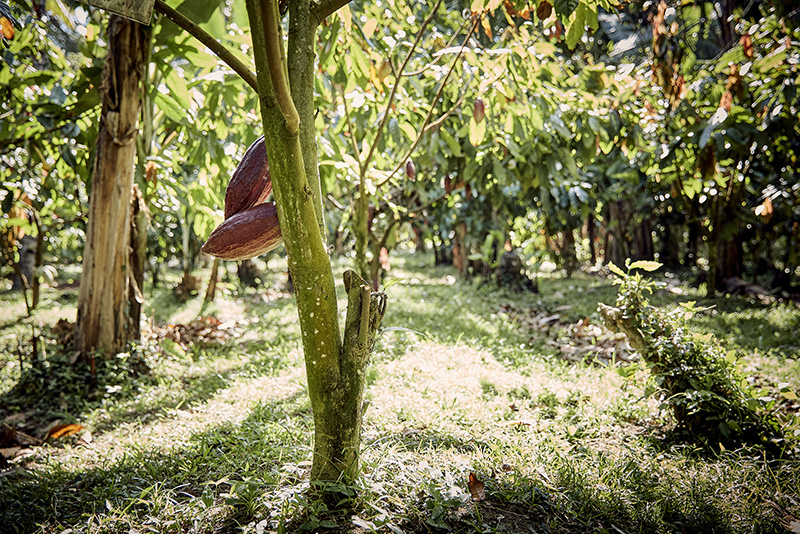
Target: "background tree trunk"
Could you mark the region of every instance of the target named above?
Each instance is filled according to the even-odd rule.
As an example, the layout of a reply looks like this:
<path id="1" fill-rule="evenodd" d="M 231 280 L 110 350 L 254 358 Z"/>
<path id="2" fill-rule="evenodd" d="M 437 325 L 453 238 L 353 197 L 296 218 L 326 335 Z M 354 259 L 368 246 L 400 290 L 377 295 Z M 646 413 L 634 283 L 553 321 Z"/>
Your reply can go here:
<path id="1" fill-rule="evenodd" d="M 219 266 L 221 261 L 219 258 L 214 258 L 212 269 L 206 293 L 205 293 L 203 305 L 207 305 L 209 303 L 214 301 L 217 287 Z"/>
<path id="2" fill-rule="evenodd" d="M 144 276 L 146 264 L 147 234 L 150 222 L 150 215 L 143 197 L 138 187 L 134 184 L 131 202 L 131 214 L 130 219 L 131 231 L 130 270 L 131 268 L 129 303 L 129 323 L 128 340 L 139 341 L 140 335 L 141 310 L 143 302 Z"/>
<path id="3" fill-rule="evenodd" d="M 128 307 L 130 238 L 130 203 L 133 183 L 137 133 L 146 53 L 146 31 L 143 26 L 118 16 L 110 16 L 108 30 L 108 51 L 103 73 L 103 101 L 97 154 L 93 171 L 89 215 L 78 306 L 75 340 L 77 350 L 83 358 L 91 360 L 91 354 L 97 350 L 109 356 L 125 349 L 127 338 L 128 319 L 126 313 Z"/>

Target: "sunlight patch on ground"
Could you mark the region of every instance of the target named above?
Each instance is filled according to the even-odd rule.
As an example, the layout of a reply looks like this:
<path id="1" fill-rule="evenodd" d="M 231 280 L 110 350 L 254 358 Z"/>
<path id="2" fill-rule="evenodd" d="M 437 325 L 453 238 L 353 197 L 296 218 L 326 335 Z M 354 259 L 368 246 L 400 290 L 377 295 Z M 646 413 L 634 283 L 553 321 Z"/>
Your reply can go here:
<path id="1" fill-rule="evenodd" d="M 622 378 L 610 369 L 598 374 L 598 368 L 571 366 L 554 371 L 541 362 L 531 362 L 525 374 L 511 371 L 496 361 L 490 353 L 462 344 L 451 346 L 433 343 L 420 343 L 400 359 L 378 364 L 380 379 L 367 391 L 372 403 L 366 413 L 365 428 L 370 432 L 384 432 L 406 434 L 428 430 L 444 433 L 466 440 L 513 434 L 525 440 L 535 439 L 536 432 L 564 422 L 554 416 L 570 409 L 571 402 L 574 409 L 597 423 L 590 433 L 608 438 L 614 434 L 605 411 L 621 398 Z M 542 406 L 542 397 L 552 399 L 552 415 L 546 416 L 547 406 Z M 565 429 L 560 433 L 567 437 L 569 432 Z"/>
<path id="2" fill-rule="evenodd" d="M 227 423 L 237 424 L 247 418 L 253 406 L 260 402 L 272 402 L 289 398 L 303 389 L 305 380 L 304 369 L 300 366 L 294 366 L 278 376 L 262 377 L 251 379 L 238 379 L 229 387 L 221 390 L 207 402 L 194 406 L 169 410 L 159 419 L 143 425 L 134 421 L 123 423 L 107 433 L 95 437 L 94 447 L 87 451 L 75 450 L 72 452 L 88 460 L 109 460 L 120 456 L 132 447 L 166 452 L 174 448 L 186 447 L 193 436 Z M 289 359 L 300 359 L 299 351 L 295 351 L 289 355 Z"/>

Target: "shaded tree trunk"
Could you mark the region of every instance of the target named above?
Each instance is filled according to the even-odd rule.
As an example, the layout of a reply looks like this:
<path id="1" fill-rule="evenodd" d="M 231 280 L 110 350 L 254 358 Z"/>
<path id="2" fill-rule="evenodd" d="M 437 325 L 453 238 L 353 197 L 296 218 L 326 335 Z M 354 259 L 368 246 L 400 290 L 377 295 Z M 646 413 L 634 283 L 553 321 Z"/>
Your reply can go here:
<path id="1" fill-rule="evenodd" d="M 208 286 L 204 298 L 203 304 L 205 305 L 211 302 L 215 299 L 215 296 L 218 279 L 218 272 L 221 259 L 217 258 L 214 258 L 210 277 Z"/>
<path id="2" fill-rule="evenodd" d="M 654 250 L 652 236 L 652 229 L 650 219 L 643 219 L 636 227 L 634 230 L 633 257 L 634 260 L 654 260 Z"/>
<path id="3" fill-rule="evenodd" d="M 34 212 L 33 217 L 34 222 L 37 229 L 36 245 L 34 257 L 34 264 L 32 286 L 32 295 L 31 308 L 37 308 L 40 298 L 40 287 L 41 281 L 40 276 L 35 272 L 42 266 L 43 260 L 45 234 L 44 227 L 38 214 Z"/>
<path id="4" fill-rule="evenodd" d="M 594 215 L 590 214 L 587 218 L 586 226 L 587 228 L 587 237 L 589 245 L 590 261 L 592 266 L 596 265 L 597 261 L 596 244 L 595 245 L 596 235 L 596 231 L 595 227 L 596 221 Z"/>
<path id="5" fill-rule="evenodd" d="M 108 50 L 103 73 L 103 101 L 96 159 L 93 171 L 89 215 L 78 306 L 75 341 L 78 353 L 93 364 L 92 352 L 101 351 L 110 356 L 125 349 L 128 324 L 127 313 L 130 270 L 130 202 L 133 184 L 137 129 L 146 53 L 146 31 L 143 26 L 113 14 L 108 21 Z"/>
<path id="6" fill-rule="evenodd" d="M 134 184 L 131 198 L 130 233 L 130 266 L 129 309 L 129 322 L 128 339 L 135 341 L 140 339 L 141 310 L 143 302 L 144 276 L 146 264 L 147 234 L 150 222 L 150 215 L 141 192 L 138 187 Z"/>
<path id="7" fill-rule="evenodd" d="M 310 477 L 313 485 L 328 481 L 350 481 L 358 475 L 364 378 L 369 354 L 383 314 L 386 297 L 372 292 L 368 284 L 352 271 L 345 272 L 345 285 L 348 295 L 348 308 L 343 339 L 339 327 L 336 291 L 323 230 L 319 224 L 322 214 L 314 132 L 314 70 L 316 26 L 327 16 L 323 6 L 335 10 L 336 5 L 302 0 L 289 1 L 288 50 L 284 50 L 277 2 L 248 0 L 247 8 L 251 26 L 264 131 L 281 231 L 288 257 L 288 265 L 294 285 L 315 429 L 313 464 Z"/>
<path id="8" fill-rule="evenodd" d="M 12 290 L 26 290 L 32 287 L 33 283 L 33 276 L 36 260 L 36 255 L 37 239 L 29 235 L 25 235 L 19 241 L 19 260 L 15 265 L 15 273 L 12 279 Z"/>

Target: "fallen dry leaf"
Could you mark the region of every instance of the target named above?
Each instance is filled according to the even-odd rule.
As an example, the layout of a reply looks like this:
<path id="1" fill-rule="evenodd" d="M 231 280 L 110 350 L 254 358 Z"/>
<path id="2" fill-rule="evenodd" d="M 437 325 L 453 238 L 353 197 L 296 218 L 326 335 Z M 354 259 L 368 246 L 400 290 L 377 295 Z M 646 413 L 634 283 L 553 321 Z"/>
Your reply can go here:
<path id="1" fill-rule="evenodd" d="M 484 482 L 478 479 L 475 473 L 470 473 L 468 481 L 468 487 L 473 500 L 478 501 L 485 500 L 485 486 Z"/>
<path id="2" fill-rule="evenodd" d="M 85 429 L 84 425 L 74 424 L 62 424 L 53 426 L 47 433 L 43 440 L 46 441 L 49 439 L 57 439 L 77 433 Z"/>
<path id="3" fill-rule="evenodd" d="M 5 38 L 10 40 L 14 38 L 15 32 L 13 26 L 11 22 L 8 18 L 4 17 L 0 17 L 0 32 Z"/>

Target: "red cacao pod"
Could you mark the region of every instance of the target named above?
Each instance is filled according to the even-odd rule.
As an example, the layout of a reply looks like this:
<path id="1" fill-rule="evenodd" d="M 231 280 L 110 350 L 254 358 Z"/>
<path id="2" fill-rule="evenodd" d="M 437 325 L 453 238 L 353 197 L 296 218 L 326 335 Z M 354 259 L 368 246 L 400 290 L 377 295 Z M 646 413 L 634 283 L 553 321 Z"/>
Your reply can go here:
<path id="1" fill-rule="evenodd" d="M 224 214 L 225 220 L 242 211 L 266 201 L 272 191 L 272 186 L 266 152 L 264 137 L 262 136 L 249 147 L 233 174 L 225 192 L 225 207 Z"/>
<path id="2" fill-rule="evenodd" d="M 277 215 L 277 211 L 274 201 L 257 205 L 236 213 L 219 225 L 211 234 L 201 250 L 210 255 L 226 260 L 242 260 L 256 257 L 272 250 L 282 243 L 281 233 Z"/>
<path id="3" fill-rule="evenodd" d="M 477 124 L 481 123 L 485 116 L 485 105 L 481 98 L 475 100 L 473 105 L 474 109 L 473 116 Z"/>
<path id="4" fill-rule="evenodd" d="M 412 160 L 409 159 L 406 163 L 405 171 L 408 178 L 413 181 L 415 178 L 416 172 L 415 165 Z"/>

